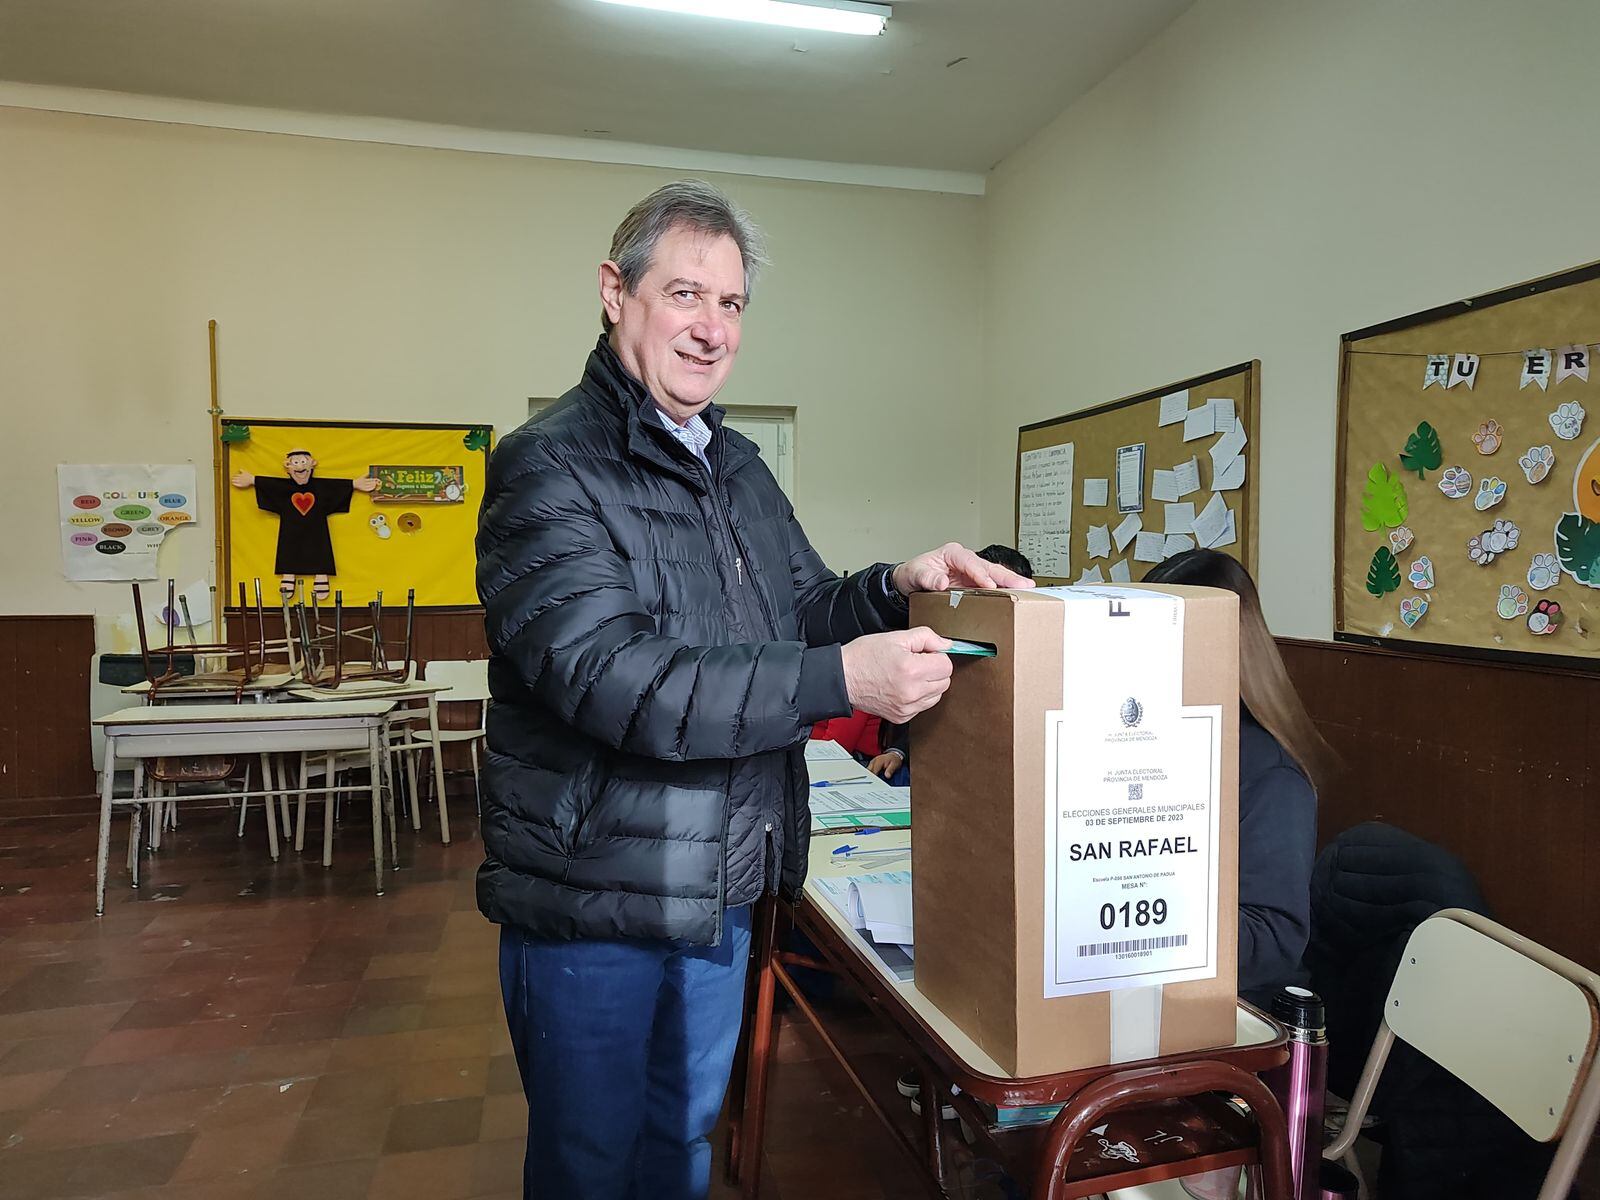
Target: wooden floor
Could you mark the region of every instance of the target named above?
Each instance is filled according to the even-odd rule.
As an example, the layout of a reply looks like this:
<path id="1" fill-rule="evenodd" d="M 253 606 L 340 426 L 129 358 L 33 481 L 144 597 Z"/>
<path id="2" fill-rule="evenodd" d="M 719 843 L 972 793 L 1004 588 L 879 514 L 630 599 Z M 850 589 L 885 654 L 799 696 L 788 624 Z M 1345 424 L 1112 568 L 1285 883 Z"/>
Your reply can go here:
<path id="1" fill-rule="evenodd" d="M 0 1200 L 101 1197 L 107 1200 L 428 1200 L 519 1196 L 527 1115 L 499 1004 L 495 930 L 476 912 L 472 878 L 481 855 L 468 800 L 452 806 L 460 841 L 442 848 L 428 831 L 402 839 L 403 867 L 386 897 L 371 893 L 370 834 L 355 811 L 337 838 L 334 868 L 320 867 L 320 828 L 308 830 L 308 854 L 269 862 L 259 808 L 244 839 L 235 839 L 227 810 L 185 810 L 182 826 L 146 864 L 136 892 L 115 860 L 105 918 L 93 918 L 94 819 L 86 814 L 0 819 Z M 922 1196 L 903 1159 L 807 1030 L 784 1024 L 774 1082 L 762 1194 L 770 1200 L 871 1200 Z M 871 1077 L 888 1091 L 903 1065 L 860 1012 L 838 997 L 829 1006 Z M 1004 1198 L 993 1168 L 956 1153 L 963 1195 Z M 126 820 L 118 817 L 112 859 L 125 844 Z M 721 1184 L 721 1143 L 713 1198 L 735 1195 Z"/>

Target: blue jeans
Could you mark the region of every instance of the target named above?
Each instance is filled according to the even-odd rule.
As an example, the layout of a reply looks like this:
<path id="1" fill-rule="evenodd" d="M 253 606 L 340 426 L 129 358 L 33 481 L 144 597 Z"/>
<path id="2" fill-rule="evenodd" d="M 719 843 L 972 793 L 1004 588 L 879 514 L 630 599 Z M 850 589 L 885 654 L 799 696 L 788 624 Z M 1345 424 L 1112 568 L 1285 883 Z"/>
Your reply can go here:
<path id="1" fill-rule="evenodd" d="M 530 1112 L 523 1195 L 529 1200 L 701 1200 L 708 1192 L 712 1154 L 709 1138 L 720 1113 L 741 1024 L 745 976 L 751 936 L 751 909 L 743 907 L 725 911 L 721 946 L 703 947 L 665 940 L 592 939 L 569 941 L 539 938 L 507 925 L 501 929 L 500 966 L 503 1002 Z"/>

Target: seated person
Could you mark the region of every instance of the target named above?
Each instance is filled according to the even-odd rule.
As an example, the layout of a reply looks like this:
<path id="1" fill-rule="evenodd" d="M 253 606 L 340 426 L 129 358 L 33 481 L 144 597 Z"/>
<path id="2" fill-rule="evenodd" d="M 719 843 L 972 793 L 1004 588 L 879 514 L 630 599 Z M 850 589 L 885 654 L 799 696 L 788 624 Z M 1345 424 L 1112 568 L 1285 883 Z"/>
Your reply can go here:
<path id="1" fill-rule="evenodd" d="M 810 735 L 811 741 L 834 741 L 861 762 L 866 762 L 881 753 L 881 721 L 879 717 L 859 710 L 853 710 L 848 716 L 832 718 L 816 723 Z"/>
<path id="2" fill-rule="evenodd" d="M 893 786 L 910 786 L 909 726 L 883 722 L 880 731 L 882 751 L 868 761 L 868 769 Z M 1015 548 L 992 543 L 978 552 L 980 558 L 1007 568 L 1031 580 L 1034 576 L 1031 562 Z"/>
<path id="3" fill-rule="evenodd" d="M 1317 731 L 1293 687 L 1264 618 L 1254 580 L 1236 559 L 1215 550 L 1197 549 L 1179 554 L 1150 569 L 1143 582 L 1206 586 L 1235 592 L 1240 598 L 1240 642 L 1239 907 L 1238 990 L 1244 998 L 1265 1008 L 1276 988 L 1307 982 L 1302 960 L 1310 930 L 1310 878 L 1316 850 L 1316 781 L 1326 782 L 1339 768 L 1338 758 Z"/>

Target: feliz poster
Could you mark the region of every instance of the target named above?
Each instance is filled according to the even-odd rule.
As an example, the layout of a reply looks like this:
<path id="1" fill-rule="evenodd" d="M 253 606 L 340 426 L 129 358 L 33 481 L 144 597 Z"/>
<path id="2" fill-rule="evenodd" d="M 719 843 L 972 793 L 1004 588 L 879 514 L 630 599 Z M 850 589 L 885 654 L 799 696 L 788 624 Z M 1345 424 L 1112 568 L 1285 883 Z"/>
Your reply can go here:
<path id="1" fill-rule="evenodd" d="M 196 474 L 193 464 L 155 465 L 57 464 L 63 572 L 67 579 L 77 581 L 127 581 L 157 578 L 157 552 L 168 532 L 196 521 Z"/>

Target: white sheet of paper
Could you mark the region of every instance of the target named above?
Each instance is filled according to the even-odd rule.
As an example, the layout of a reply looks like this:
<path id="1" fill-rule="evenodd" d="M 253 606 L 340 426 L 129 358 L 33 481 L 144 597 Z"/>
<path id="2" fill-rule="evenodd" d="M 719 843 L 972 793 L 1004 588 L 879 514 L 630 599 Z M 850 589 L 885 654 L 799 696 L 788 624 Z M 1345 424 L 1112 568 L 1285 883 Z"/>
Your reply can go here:
<path id="1" fill-rule="evenodd" d="M 1168 535 L 1192 533 L 1196 509 L 1191 501 L 1182 503 L 1169 503 L 1164 506 L 1164 534 Z"/>
<path id="2" fill-rule="evenodd" d="M 1177 494 L 1175 499 L 1181 499 L 1199 490 L 1201 486 L 1199 465 L 1196 456 L 1186 462 L 1176 465 L 1173 470 L 1177 483 Z"/>
<path id="3" fill-rule="evenodd" d="M 1194 520 L 1194 534 L 1199 545 L 1203 547 L 1212 547 L 1215 540 L 1222 535 L 1226 527 L 1228 512 L 1226 502 L 1221 494 L 1214 494 Z"/>
<path id="4" fill-rule="evenodd" d="M 187 602 L 188 620 L 196 627 L 210 623 L 212 619 L 211 590 L 205 582 L 195 582 L 187 587 L 180 593 L 180 597 Z M 181 604 L 177 615 L 179 628 L 183 627 L 183 608 Z"/>
<path id="5" fill-rule="evenodd" d="M 1144 479 L 1145 445 L 1141 443 L 1117 448 L 1115 466 L 1117 505 L 1120 512 L 1139 512 L 1144 508 Z"/>
<path id="6" fill-rule="evenodd" d="M 1177 472 L 1158 468 L 1153 471 L 1153 475 L 1150 495 L 1153 501 L 1162 502 L 1169 502 L 1177 500 L 1179 496 Z"/>
<path id="7" fill-rule="evenodd" d="M 1083 571 L 1077 582 L 1080 584 L 1089 583 L 1104 583 L 1104 577 L 1101 567 L 1097 564 L 1092 567 Z"/>
<path id="8" fill-rule="evenodd" d="M 1087 507 L 1103 507 L 1108 503 L 1109 489 L 1109 481 L 1104 478 L 1083 479 L 1083 504 Z"/>
<path id="9" fill-rule="evenodd" d="M 1195 548 L 1195 542 L 1193 538 L 1187 535 L 1170 535 L 1165 538 L 1164 549 L 1164 558 L 1169 558 L 1175 555 Z"/>
<path id="10" fill-rule="evenodd" d="M 1242 427 L 1237 427 L 1226 433 L 1211 446 L 1209 451 L 1214 467 L 1239 455 L 1249 439 Z"/>
<path id="11" fill-rule="evenodd" d="M 1111 538 L 1107 525 L 1091 525 L 1087 531 L 1087 552 L 1090 559 L 1108 558 L 1111 551 Z"/>
<path id="12" fill-rule="evenodd" d="M 1116 528 L 1113 533 L 1117 553 L 1124 551 L 1127 545 L 1142 529 L 1142 520 L 1139 514 L 1135 513 L 1127 516 Z"/>
<path id="13" fill-rule="evenodd" d="M 1237 426 L 1235 403 L 1232 398 L 1212 398 L 1207 400 L 1207 405 L 1215 410 L 1213 420 L 1215 432 L 1224 433 L 1233 431 Z"/>
<path id="14" fill-rule="evenodd" d="M 1216 431 L 1215 420 L 1217 411 L 1206 404 L 1188 411 L 1184 423 L 1183 441 L 1190 441 L 1214 435 Z"/>
<path id="15" fill-rule="evenodd" d="M 1109 571 L 1109 577 L 1112 582 L 1119 583 L 1126 583 L 1131 582 L 1131 572 L 1126 559 L 1118 561 L 1112 565 Z"/>
<path id="16" fill-rule="evenodd" d="M 1235 513 L 1231 510 L 1227 511 L 1223 532 L 1208 545 L 1210 549 L 1221 549 L 1234 544 L 1237 540 Z"/>
<path id="17" fill-rule="evenodd" d="M 1243 455 L 1237 455 L 1231 459 L 1214 465 L 1213 489 L 1217 491 L 1228 491 L 1237 489 L 1245 482 L 1246 461 Z"/>
<path id="18" fill-rule="evenodd" d="M 1065 444 L 1025 452 L 1021 455 L 1018 502 L 1019 518 L 1019 549 L 1031 562 L 1038 575 L 1065 579 L 1070 573 L 1071 506 L 1073 485 L 1074 444 Z"/>
<path id="19" fill-rule="evenodd" d="M 1137 562 L 1156 563 L 1162 561 L 1164 554 L 1164 535 L 1151 531 L 1142 531 L 1134 538 L 1134 557 Z"/>
<path id="20" fill-rule="evenodd" d="M 829 740 L 808 740 L 805 745 L 805 759 L 809 762 L 828 762 L 839 761 L 850 762 L 854 761 L 848 751 L 839 743 Z"/>
<path id="21" fill-rule="evenodd" d="M 1187 389 L 1162 396 L 1160 400 L 1158 425 L 1164 427 L 1184 421 L 1188 410 L 1189 394 Z"/>

